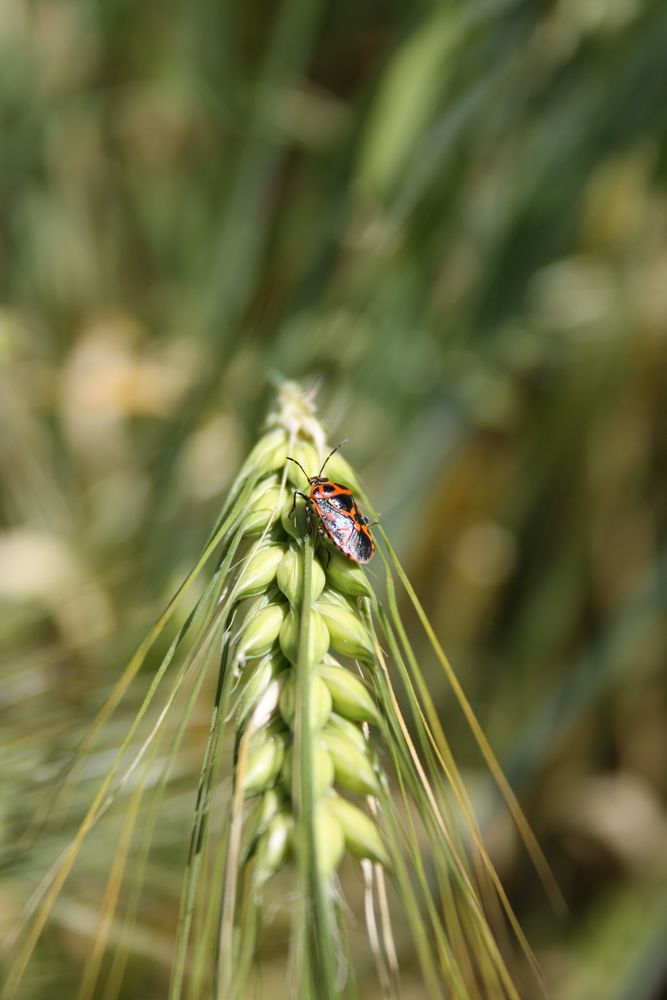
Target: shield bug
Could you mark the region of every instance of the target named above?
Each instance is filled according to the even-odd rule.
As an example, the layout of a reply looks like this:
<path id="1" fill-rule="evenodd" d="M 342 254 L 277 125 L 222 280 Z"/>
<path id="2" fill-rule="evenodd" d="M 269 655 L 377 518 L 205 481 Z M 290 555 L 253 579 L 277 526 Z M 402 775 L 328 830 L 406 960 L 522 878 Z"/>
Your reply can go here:
<path id="1" fill-rule="evenodd" d="M 316 476 L 309 476 L 297 460 L 288 456 L 288 460 L 292 461 L 301 469 L 310 485 L 309 494 L 295 489 L 291 513 L 293 513 L 297 496 L 301 496 L 306 502 L 309 516 L 311 508 L 315 511 L 319 519 L 320 530 L 329 537 L 339 551 L 356 563 L 367 563 L 373 556 L 375 547 L 367 519 L 358 508 L 350 488 L 344 485 L 333 482 L 323 475 L 325 467 L 332 456 L 345 442 L 341 442 L 328 455 Z"/>

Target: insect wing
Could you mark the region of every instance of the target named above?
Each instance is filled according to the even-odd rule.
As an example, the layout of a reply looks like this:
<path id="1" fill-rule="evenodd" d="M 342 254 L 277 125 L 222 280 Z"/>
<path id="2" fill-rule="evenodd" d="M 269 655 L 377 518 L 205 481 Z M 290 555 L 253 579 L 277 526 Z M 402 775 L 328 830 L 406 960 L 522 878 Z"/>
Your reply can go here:
<path id="1" fill-rule="evenodd" d="M 375 547 L 371 535 L 365 525 L 361 524 L 356 526 L 355 530 L 350 536 L 346 547 L 344 551 L 350 558 L 359 563 L 366 563 L 372 558 Z"/>
<path id="2" fill-rule="evenodd" d="M 369 561 L 374 552 L 374 545 L 370 533 L 361 519 L 361 515 L 350 492 L 346 491 L 326 498 L 313 497 L 313 501 L 323 527 L 338 549 L 355 562 L 364 563 Z"/>
<path id="3" fill-rule="evenodd" d="M 347 542 L 350 533 L 355 530 L 354 521 L 350 514 L 340 510 L 337 505 L 333 504 L 330 499 L 313 498 L 313 502 L 323 527 L 338 547 L 343 548 Z"/>

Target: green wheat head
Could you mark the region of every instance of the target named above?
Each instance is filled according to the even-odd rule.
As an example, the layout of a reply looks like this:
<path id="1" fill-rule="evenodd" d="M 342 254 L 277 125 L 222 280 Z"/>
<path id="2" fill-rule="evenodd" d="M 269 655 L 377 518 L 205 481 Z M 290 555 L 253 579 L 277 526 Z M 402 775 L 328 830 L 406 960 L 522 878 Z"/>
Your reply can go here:
<path id="1" fill-rule="evenodd" d="M 367 572 L 308 533 L 302 502 L 292 511 L 294 490 L 308 488 L 302 472 L 288 457 L 315 472 L 330 449 L 310 398 L 292 384 L 284 384 L 265 431 L 241 469 L 210 538 L 198 562 L 127 667 L 57 791 L 60 798 L 75 794 L 82 764 L 157 642 L 170 638 L 145 697 L 72 837 L 28 904 L 3 995 L 17 997 L 28 963 L 87 839 L 106 812 L 121 816 L 108 878 L 79 987 L 79 998 L 121 996 L 134 930 L 140 923 L 152 848 L 168 805 L 179 758 L 202 702 L 207 705 L 207 734 L 199 776 L 171 970 L 170 999 L 261 996 L 261 980 L 255 976 L 264 914 L 278 884 L 291 909 L 290 951 L 285 960 L 286 995 L 319 999 L 356 994 L 346 932 L 346 908 L 337 874 L 346 856 L 359 865 L 368 942 L 383 996 L 400 997 L 400 955 L 409 943 L 428 997 L 517 997 L 487 916 L 504 912 L 526 954 L 531 955 L 485 851 L 464 788 L 399 615 L 394 578 L 404 586 L 540 871 L 548 881 L 549 874 L 461 689 L 381 528 L 378 564 L 386 569 L 386 606 L 379 602 Z M 326 469 L 331 479 L 351 486 L 369 513 L 372 509 L 347 461 L 337 452 Z M 389 672 L 400 685 L 411 717 L 404 719 Z M 205 566 L 217 560 L 204 586 Z"/>

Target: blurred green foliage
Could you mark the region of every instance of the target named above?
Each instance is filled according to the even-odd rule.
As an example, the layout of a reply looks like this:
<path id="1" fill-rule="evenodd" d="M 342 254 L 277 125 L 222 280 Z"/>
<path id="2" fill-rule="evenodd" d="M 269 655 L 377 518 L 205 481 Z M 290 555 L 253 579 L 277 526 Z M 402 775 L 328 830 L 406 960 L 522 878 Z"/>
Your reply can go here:
<path id="1" fill-rule="evenodd" d="M 224 491 L 259 426 L 277 376 L 318 381 L 321 411 L 365 474 L 368 488 L 551 860 L 571 907 L 566 918 L 553 915 L 495 800 L 435 667 L 430 684 L 476 792 L 498 867 L 548 976 L 550 994 L 564 1000 L 661 998 L 667 989 L 667 550 L 667 75 L 667 7 L 658 0 L 493 0 L 475 4 L 163 3 L 4 0 L 0 6 L 0 589 L 3 880 L 0 923 L 12 928 L 28 892 L 56 855 L 58 836 L 22 849 L 16 841 L 122 665 L 205 539 Z M 153 884 L 155 917 L 125 996 L 159 995 L 183 854 L 177 815 Z M 72 996 L 68 970 L 106 868 L 99 840 L 40 960 L 61 991 L 33 994 Z"/>

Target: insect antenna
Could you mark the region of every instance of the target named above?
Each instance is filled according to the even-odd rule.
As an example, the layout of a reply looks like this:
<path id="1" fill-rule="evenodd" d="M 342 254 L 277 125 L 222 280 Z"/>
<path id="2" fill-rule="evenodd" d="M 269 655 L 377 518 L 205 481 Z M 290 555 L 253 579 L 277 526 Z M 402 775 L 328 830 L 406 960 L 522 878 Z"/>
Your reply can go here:
<path id="1" fill-rule="evenodd" d="M 339 450 L 343 445 L 347 443 L 348 439 L 343 439 L 333 448 L 324 461 L 319 471 L 318 476 L 321 476 L 324 469 L 326 465 L 335 452 Z"/>
<path id="2" fill-rule="evenodd" d="M 311 477 L 307 474 L 305 470 L 299 461 L 295 459 L 290 456 L 286 456 L 286 459 L 291 461 L 297 465 L 301 470 L 308 481 L 310 482 Z"/>

